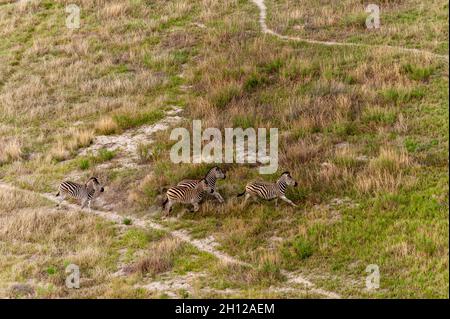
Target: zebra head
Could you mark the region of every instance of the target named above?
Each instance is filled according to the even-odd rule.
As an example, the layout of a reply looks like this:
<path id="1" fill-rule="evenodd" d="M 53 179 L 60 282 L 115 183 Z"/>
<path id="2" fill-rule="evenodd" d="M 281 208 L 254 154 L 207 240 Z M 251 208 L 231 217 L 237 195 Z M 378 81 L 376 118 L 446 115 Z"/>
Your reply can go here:
<path id="1" fill-rule="evenodd" d="M 104 188 L 99 182 L 97 178 L 98 177 L 90 177 L 86 184 L 86 187 L 92 187 L 95 191 L 96 193 L 100 192 L 104 192 Z"/>
<path id="2" fill-rule="evenodd" d="M 205 180 L 207 179 L 202 179 L 197 185 L 197 189 L 199 189 L 203 191 L 204 192 L 210 193 L 214 193 L 214 189 L 210 186 L 209 186 L 207 181 Z"/>
<path id="3" fill-rule="evenodd" d="M 279 180 L 280 182 L 283 181 L 286 185 L 291 186 L 297 187 L 296 186 L 298 185 L 297 181 L 294 180 L 290 174 L 290 172 L 285 171 L 281 176 Z"/>
<path id="4" fill-rule="evenodd" d="M 225 173 L 217 166 L 216 166 L 212 168 L 207 175 L 213 174 L 212 175 L 217 179 L 225 179 L 226 177 Z"/>

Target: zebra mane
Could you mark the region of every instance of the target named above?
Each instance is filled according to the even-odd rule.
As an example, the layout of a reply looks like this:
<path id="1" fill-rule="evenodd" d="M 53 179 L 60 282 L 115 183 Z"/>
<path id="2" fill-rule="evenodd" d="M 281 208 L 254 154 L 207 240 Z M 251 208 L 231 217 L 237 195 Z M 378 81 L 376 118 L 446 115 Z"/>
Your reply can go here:
<path id="1" fill-rule="evenodd" d="M 88 182 L 92 180 L 98 184 L 99 184 L 99 182 L 97 178 L 98 177 L 90 177 L 88 181 Z"/>
<path id="2" fill-rule="evenodd" d="M 211 171 L 215 169 L 219 169 L 219 167 L 217 166 L 215 166 L 210 169 L 209 170 L 207 174 L 204 176 L 207 176 Z"/>
<path id="3" fill-rule="evenodd" d="M 286 171 L 282 173 L 281 176 L 286 174 L 289 175 L 290 175 L 290 172 L 288 171 Z"/>
<path id="4" fill-rule="evenodd" d="M 97 178 L 95 177 L 90 177 L 86 183 L 85 184 L 86 188 L 90 182 L 93 181 L 96 185 L 100 185 L 100 184 Z"/>

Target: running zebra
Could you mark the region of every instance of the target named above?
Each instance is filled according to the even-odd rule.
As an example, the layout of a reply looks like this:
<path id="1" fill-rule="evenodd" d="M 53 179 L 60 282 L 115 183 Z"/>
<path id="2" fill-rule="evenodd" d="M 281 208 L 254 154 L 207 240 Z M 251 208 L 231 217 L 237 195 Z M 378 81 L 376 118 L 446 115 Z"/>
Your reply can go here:
<path id="1" fill-rule="evenodd" d="M 276 206 L 278 203 L 278 198 L 279 198 L 295 207 L 299 207 L 287 198 L 285 194 L 287 186 L 297 186 L 298 184 L 291 176 L 289 172 L 284 172 L 281 176 L 276 183 L 271 183 L 256 181 L 251 182 L 246 185 L 245 191 L 237 196 L 238 197 L 245 195 L 245 199 L 243 205 L 244 207 L 249 197 L 256 198 L 261 198 L 266 200 L 270 200 L 275 199 Z"/>
<path id="2" fill-rule="evenodd" d="M 97 197 L 99 193 L 104 192 L 104 187 L 100 185 L 99 180 L 95 177 L 91 177 L 84 185 L 69 181 L 62 182 L 59 186 L 59 190 L 56 196 L 60 196 L 59 202 L 57 206 L 59 207 L 64 199 L 67 197 L 77 199 L 81 201 L 81 208 L 85 208 L 87 203 L 89 210 L 91 210 L 91 202 Z"/>
<path id="3" fill-rule="evenodd" d="M 225 202 L 224 201 L 223 197 L 217 192 L 215 187 L 217 179 L 225 179 L 226 177 L 225 173 L 218 167 L 216 165 L 215 167 L 211 168 L 208 172 L 204 178 L 209 186 L 213 189 L 212 195 L 221 203 Z M 199 180 L 189 180 L 185 179 L 187 180 L 183 180 L 176 185 L 178 186 L 182 186 L 193 189 L 197 186 L 196 185 L 201 181 Z"/>
<path id="4" fill-rule="evenodd" d="M 198 211 L 199 207 L 199 202 L 202 200 L 204 192 L 212 193 L 215 191 L 208 185 L 207 180 L 203 179 L 198 182 L 194 188 L 190 188 L 185 186 L 175 186 L 168 189 L 166 193 L 166 199 L 163 204 L 163 209 L 164 207 L 166 212 L 165 215 L 166 215 L 171 211 L 173 204 L 178 203 L 188 204 L 192 204 L 194 212 Z"/>

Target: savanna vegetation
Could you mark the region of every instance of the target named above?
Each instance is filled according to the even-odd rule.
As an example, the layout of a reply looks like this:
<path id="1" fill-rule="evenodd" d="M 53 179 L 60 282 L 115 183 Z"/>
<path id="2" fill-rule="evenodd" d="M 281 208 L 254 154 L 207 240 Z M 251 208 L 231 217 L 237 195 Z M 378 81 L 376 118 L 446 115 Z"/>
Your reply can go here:
<path id="1" fill-rule="evenodd" d="M 80 0 L 81 28 L 72 30 L 65 27 L 67 1 L 34 0 L 17 3 L 0 1 L 0 180 L 37 192 L 54 192 L 61 179 L 83 180 L 95 174 L 107 185 L 99 205 L 128 216 L 151 218 L 171 229 L 186 230 L 193 238 L 214 238 L 219 249 L 254 266 L 224 265 L 212 257 L 163 233 L 135 228 L 128 218 L 120 227 L 90 215 L 73 211 L 55 212 L 51 203 L 0 190 L 0 290 L 2 296 L 11 295 L 10 284 L 25 283 L 34 287 L 36 297 L 172 297 L 157 291 L 150 283 L 164 276 L 174 278 L 200 272 L 189 292 L 178 289 L 177 296 L 315 297 L 301 290 L 269 289 L 286 283 L 285 271 L 302 273 L 319 287 L 347 297 L 382 298 L 448 298 L 449 281 L 448 150 L 448 59 L 373 47 L 340 47 L 283 40 L 260 32 L 258 9 L 252 1 L 237 0 L 113 1 Z M 280 134 L 280 168 L 278 174 L 259 176 L 255 165 L 239 164 L 221 165 L 227 172 L 227 180 L 217 182 L 225 204 L 207 200 L 196 214 L 183 213 L 184 207 L 175 207 L 173 218 L 162 219 L 159 206 L 165 189 L 185 178 L 200 178 L 212 164 L 174 164 L 169 160 L 170 130 L 157 131 L 147 145 L 138 146 L 136 165 L 121 166 L 122 151 L 101 150 L 83 156 L 79 153 L 102 135 L 117 136 L 159 122 L 173 106 L 183 108 L 181 126 L 191 129 L 192 119 L 201 119 L 204 127 L 278 127 Z M 400 46 L 448 55 L 448 2 L 439 0 L 429 4 L 413 0 L 381 1 L 381 30 L 365 30 L 365 1 L 267 1 L 267 26 L 282 34 L 320 40 Z M 273 181 L 284 171 L 290 171 L 300 185 L 286 194 L 300 207 L 258 202 L 242 208 L 237 197 L 248 180 L 258 178 Z M 82 289 L 73 292 L 64 288 L 65 264 L 78 262 L 87 273 Z M 366 266 L 378 264 L 381 276 L 380 289 L 369 291 L 365 288 Z M 120 263 L 128 265 L 126 277 L 113 277 Z"/>

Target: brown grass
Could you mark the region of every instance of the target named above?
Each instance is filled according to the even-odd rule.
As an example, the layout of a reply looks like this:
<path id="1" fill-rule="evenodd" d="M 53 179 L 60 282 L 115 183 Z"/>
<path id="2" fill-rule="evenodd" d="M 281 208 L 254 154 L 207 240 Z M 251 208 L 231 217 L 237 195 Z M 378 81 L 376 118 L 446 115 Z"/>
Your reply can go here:
<path id="1" fill-rule="evenodd" d="M 131 273 L 150 274 L 151 276 L 168 271 L 173 267 L 173 261 L 175 254 L 182 248 L 182 243 L 177 239 L 170 238 L 166 238 L 159 242 L 153 244 L 148 253 L 149 255 L 142 259 L 124 268 L 125 273 Z"/>
<path id="2" fill-rule="evenodd" d="M 89 146 L 92 142 L 94 138 L 94 130 L 75 129 L 71 129 L 66 133 L 57 137 L 57 142 L 51 149 L 47 158 L 50 160 L 53 159 L 58 161 L 67 160 L 76 151 L 81 148 Z"/>
<path id="3" fill-rule="evenodd" d="M 25 197 L 23 193 L 14 191 L 7 191 L 0 188 L 0 216 L 3 214 L 10 214 L 12 211 L 22 209 L 28 207 L 34 207 L 38 208 L 46 204 L 46 201 L 37 195 L 35 196 L 28 194 Z"/>
<path id="4" fill-rule="evenodd" d="M 388 192 L 393 193 L 397 191 L 402 187 L 409 187 L 414 183 L 414 179 L 406 178 L 404 169 L 412 165 L 412 162 L 405 151 L 400 151 L 390 148 L 382 148 L 378 156 L 370 161 L 366 169 L 359 173 L 356 178 L 356 186 L 358 190 L 364 193 L 371 193 Z"/>
<path id="5" fill-rule="evenodd" d="M 109 18 L 113 19 L 119 17 L 128 15 L 130 12 L 130 4 L 127 2 L 111 2 L 113 3 L 108 3 L 101 11 L 104 18 Z"/>
<path id="6" fill-rule="evenodd" d="M 13 161 L 20 160 L 23 154 L 21 143 L 16 139 L 13 139 L 8 141 L 4 141 L 0 140 L 0 165 L 6 163 L 12 162 Z"/>
<path id="7" fill-rule="evenodd" d="M 95 124 L 95 128 L 97 133 L 103 135 L 108 135 L 116 133 L 118 131 L 119 127 L 112 117 L 103 117 Z"/>

